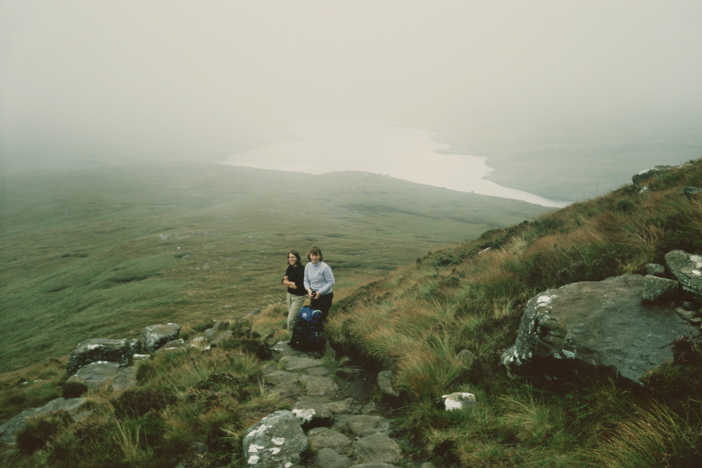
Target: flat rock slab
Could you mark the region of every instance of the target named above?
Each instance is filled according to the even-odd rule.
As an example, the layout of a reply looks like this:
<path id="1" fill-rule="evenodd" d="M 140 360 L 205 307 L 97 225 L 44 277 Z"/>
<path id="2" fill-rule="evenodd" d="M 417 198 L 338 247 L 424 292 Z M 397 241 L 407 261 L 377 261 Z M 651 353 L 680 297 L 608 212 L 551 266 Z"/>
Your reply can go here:
<path id="1" fill-rule="evenodd" d="M 310 430 L 307 435 L 309 443 L 310 451 L 315 452 L 326 448 L 331 449 L 340 454 L 347 454 L 350 450 L 353 441 L 343 434 L 325 427 L 318 427 Z"/>
<path id="2" fill-rule="evenodd" d="M 343 427 L 352 433 L 357 436 L 363 437 L 378 434 L 386 434 L 389 430 L 389 421 L 381 416 L 361 415 L 358 415 L 347 418 L 344 422 Z"/>
<path id="3" fill-rule="evenodd" d="M 280 341 L 271 348 L 273 352 L 279 353 L 282 356 L 299 356 L 306 355 L 306 353 L 295 349 L 289 346 L 287 342 Z"/>
<path id="4" fill-rule="evenodd" d="M 300 375 L 296 373 L 287 372 L 285 371 L 278 370 L 270 373 L 264 373 L 265 380 L 276 385 L 291 384 L 295 384 L 299 381 Z"/>
<path id="5" fill-rule="evenodd" d="M 323 448 L 316 453 L 314 459 L 317 467 L 332 468 L 348 468 L 353 466 L 353 462 L 348 457 L 344 456 L 329 448 Z"/>
<path id="6" fill-rule="evenodd" d="M 339 388 L 335 382 L 331 379 L 326 377 L 321 377 L 305 375 L 302 375 L 299 380 L 304 383 L 306 387 L 306 393 L 310 396 L 328 396 L 339 390 Z"/>
<path id="7" fill-rule="evenodd" d="M 72 376 L 67 381 L 67 383 L 77 382 L 83 384 L 89 389 L 94 390 L 106 388 L 112 384 L 118 374 L 120 368 L 120 364 L 115 362 L 93 362 L 81 368 Z"/>
<path id="8" fill-rule="evenodd" d="M 285 356 L 280 359 L 280 363 L 284 365 L 285 370 L 289 371 L 302 370 L 321 366 L 320 360 L 311 358 L 304 356 Z"/>
<path id="9" fill-rule="evenodd" d="M 352 453 L 354 458 L 362 462 L 369 463 L 395 463 L 400 461 L 402 457 L 402 451 L 399 445 L 391 438 L 387 435 L 383 434 L 376 434 L 371 436 L 363 437 L 352 444 Z"/>
<path id="10" fill-rule="evenodd" d="M 116 376 L 111 385 L 110 389 L 113 393 L 118 394 L 123 392 L 126 390 L 134 388 L 138 385 L 137 376 L 137 366 L 131 366 L 126 368 L 120 368 Z"/>

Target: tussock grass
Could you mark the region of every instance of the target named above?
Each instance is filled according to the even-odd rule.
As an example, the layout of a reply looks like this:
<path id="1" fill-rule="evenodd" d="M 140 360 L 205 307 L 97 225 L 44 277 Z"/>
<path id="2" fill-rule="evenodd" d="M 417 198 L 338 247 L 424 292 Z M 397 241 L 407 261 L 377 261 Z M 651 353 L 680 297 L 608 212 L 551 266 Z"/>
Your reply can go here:
<path id="1" fill-rule="evenodd" d="M 698 414 L 679 415 L 673 412 L 665 406 L 651 402 L 648 404 L 640 406 L 617 425 L 612 436 L 608 437 L 598 448 L 589 452 L 592 466 L 611 468 L 642 468 L 655 466 L 670 467 L 692 467 L 702 465 L 702 449 L 700 431 L 702 420 Z"/>
<path id="2" fill-rule="evenodd" d="M 696 454 L 689 451 L 691 434 L 702 431 L 700 420 L 685 415 L 702 411 L 694 385 L 679 385 L 675 382 L 694 382 L 698 368 L 673 366 L 650 377 L 656 396 L 598 376 L 577 386 L 557 385 L 546 386 L 509 380 L 499 362 L 499 353 L 514 342 L 521 313 L 527 300 L 538 292 L 579 281 L 597 281 L 628 272 L 644 273 L 646 263 L 662 263 L 664 255 L 675 248 L 702 254 L 702 214 L 700 201 L 685 198 L 682 188 L 702 181 L 702 160 L 666 174 L 666 183 L 648 183 L 649 191 L 641 194 L 631 185 L 609 194 L 503 230 L 488 231 L 477 240 L 450 249 L 433 252 L 340 302 L 327 328 L 340 350 L 364 355 L 379 367 L 393 369 L 395 381 L 406 399 L 402 428 L 443 465 L 472 466 L 586 466 L 596 456 L 603 466 L 694 466 L 673 464 L 670 460 L 695 460 Z M 436 403 L 440 395 L 452 391 L 471 391 L 480 397 L 478 405 L 459 415 L 442 413 Z M 635 453 L 639 446 L 644 461 L 614 461 L 608 465 L 603 462 L 616 451 Z M 658 396 L 658 410 L 633 410 L 639 400 Z M 650 439 L 639 427 L 642 423 L 661 427 Z M 464 349 L 473 353 L 471 359 L 459 361 L 455 356 Z"/>

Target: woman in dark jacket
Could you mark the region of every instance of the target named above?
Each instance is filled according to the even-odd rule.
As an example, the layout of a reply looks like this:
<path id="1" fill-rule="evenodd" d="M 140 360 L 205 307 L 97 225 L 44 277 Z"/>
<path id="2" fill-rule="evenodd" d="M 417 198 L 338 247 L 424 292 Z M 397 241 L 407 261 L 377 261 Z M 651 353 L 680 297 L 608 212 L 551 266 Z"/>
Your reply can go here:
<path id="1" fill-rule="evenodd" d="M 287 326 L 288 330 L 292 333 L 293 326 L 300 310 L 303 307 L 307 293 L 304 286 L 304 268 L 301 263 L 301 258 L 299 252 L 295 250 L 291 250 L 288 254 L 287 259 L 288 265 L 284 278 L 283 276 L 282 285 L 287 286 L 286 303 L 288 309 Z"/>

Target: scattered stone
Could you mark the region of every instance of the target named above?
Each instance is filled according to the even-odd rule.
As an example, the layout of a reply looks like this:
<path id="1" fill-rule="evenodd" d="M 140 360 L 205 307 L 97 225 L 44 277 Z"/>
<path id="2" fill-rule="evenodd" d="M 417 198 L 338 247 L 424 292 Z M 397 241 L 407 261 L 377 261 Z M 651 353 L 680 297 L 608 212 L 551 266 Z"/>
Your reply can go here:
<path id="1" fill-rule="evenodd" d="M 363 437 L 378 434 L 387 434 L 389 431 L 389 421 L 381 416 L 357 415 L 348 418 L 342 426 L 356 436 Z"/>
<path id="2" fill-rule="evenodd" d="M 138 384 L 137 377 L 136 377 L 138 368 L 134 366 L 124 368 L 120 368 L 110 387 L 111 392 L 114 394 L 120 394 L 129 389 L 135 388 Z"/>
<path id="3" fill-rule="evenodd" d="M 306 369 L 320 366 L 320 361 L 316 359 L 311 358 L 304 356 L 285 356 L 280 359 L 280 363 L 284 365 L 285 370 L 289 371 L 302 370 Z"/>
<path id="4" fill-rule="evenodd" d="M 274 353 L 278 353 L 282 356 L 301 356 L 306 354 L 301 351 L 295 349 L 289 346 L 288 342 L 280 341 L 271 348 Z"/>
<path id="5" fill-rule="evenodd" d="M 670 299 L 678 293 L 679 289 L 679 285 L 677 281 L 650 275 L 646 275 L 644 279 L 643 285 L 642 300 L 649 302 L 658 302 Z"/>
<path id="6" fill-rule="evenodd" d="M 212 327 L 205 330 L 204 334 L 206 338 L 210 338 L 209 334 L 211 335 L 227 330 L 231 322 L 227 321 L 214 321 L 213 325 Z"/>
<path id="7" fill-rule="evenodd" d="M 638 185 L 648 180 L 653 177 L 663 173 L 668 172 L 673 168 L 673 166 L 665 165 L 658 165 L 653 168 L 642 171 L 632 176 L 632 181 L 634 185 Z"/>
<path id="8" fill-rule="evenodd" d="M 374 434 L 362 438 L 354 442 L 352 446 L 352 454 L 357 460 L 363 463 L 394 463 L 399 462 L 402 458 L 402 451 L 399 445 L 391 438 L 385 434 Z"/>
<path id="9" fill-rule="evenodd" d="M 80 342 L 71 354 L 67 363 L 66 370 L 69 376 L 73 375 L 81 368 L 91 363 L 100 361 L 115 362 L 122 366 L 126 366 L 134 354 L 139 351 L 140 345 L 138 340 L 118 339 L 120 340 L 106 339 L 90 339 Z"/>
<path id="10" fill-rule="evenodd" d="M 341 368 L 336 369 L 336 375 L 342 378 L 349 379 L 353 379 L 357 378 L 361 373 L 360 369 L 343 367 L 339 367 Z"/>
<path id="11" fill-rule="evenodd" d="M 141 340 L 145 351 L 150 353 L 155 351 L 167 343 L 177 339 L 181 328 L 179 324 L 172 323 L 149 326 L 143 329 Z"/>
<path id="12" fill-rule="evenodd" d="M 170 341 L 164 344 L 155 351 L 155 353 L 159 353 L 180 350 L 186 350 L 187 346 L 184 340 L 179 338 L 175 340 Z"/>
<path id="13" fill-rule="evenodd" d="M 345 454 L 349 452 L 353 441 L 341 433 L 325 427 L 318 427 L 310 430 L 308 434 L 309 447 L 312 452 L 316 452 L 325 448 L 331 449 L 340 454 Z"/>
<path id="14" fill-rule="evenodd" d="M 314 460 L 316 468 L 348 468 L 352 466 L 353 462 L 349 458 L 344 456 L 329 448 L 323 448 L 315 454 Z"/>
<path id="15" fill-rule="evenodd" d="M 358 405 L 353 398 L 348 398 L 341 401 L 336 401 L 328 402 L 327 406 L 333 414 L 354 413 L 358 412 Z"/>
<path id="16" fill-rule="evenodd" d="M 467 349 L 463 349 L 457 354 L 457 358 L 465 364 L 463 365 L 470 366 L 477 358 L 477 356 L 471 351 Z"/>
<path id="17" fill-rule="evenodd" d="M 269 373 L 264 373 L 265 379 L 266 381 L 276 385 L 291 384 L 297 384 L 301 375 L 295 373 L 278 370 Z"/>
<path id="18" fill-rule="evenodd" d="M 324 401 L 318 398 L 308 397 L 302 397 L 293 407 L 292 412 L 298 420 L 302 428 L 306 430 L 312 428 L 324 426 L 331 426 L 335 420 L 333 414 Z"/>
<path id="19" fill-rule="evenodd" d="M 698 319 L 697 313 L 693 311 L 688 310 L 682 307 L 678 307 L 673 310 L 680 316 L 680 317 L 688 321 L 694 322 L 699 321 L 695 319 Z"/>
<path id="20" fill-rule="evenodd" d="M 280 410 L 257 422 L 247 430 L 243 440 L 244 464 L 249 467 L 266 468 L 279 468 L 293 465 L 299 462 L 302 453 L 307 449 L 308 441 L 299 423 L 291 411 Z"/>
<path id="21" fill-rule="evenodd" d="M 63 411 L 71 415 L 79 413 L 82 406 L 86 404 L 87 400 L 83 398 L 72 398 L 70 399 L 58 398 L 41 407 L 26 410 L 0 425 L 0 445 L 15 445 L 17 433 L 24 427 L 28 418 L 48 415 Z"/>
<path id="22" fill-rule="evenodd" d="M 378 411 L 375 403 L 371 401 L 364 405 L 361 410 L 361 414 L 366 415 L 370 415 Z"/>
<path id="23" fill-rule="evenodd" d="M 667 268 L 678 281 L 684 290 L 698 297 L 702 298 L 702 256 L 688 253 L 681 250 L 675 250 L 665 254 L 665 259 Z"/>
<path id="24" fill-rule="evenodd" d="M 305 370 L 305 374 L 312 376 L 321 376 L 325 377 L 330 375 L 334 373 L 334 371 L 328 367 L 316 367 L 314 368 L 310 368 Z"/>
<path id="25" fill-rule="evenodd" d="M 378 373 L 377 379 L 377 383 L 382 393 L 394 397 L 399 397 L 400 393 L 394 388 L 392 377 L 393 377 L 392 371 L 386 370 Z"/>
<path id="26" fill-rule="evenodd" d="M 456 392 L 446 395 L 442 395 L 442 399 L 444 403 L 445 409 L 447 411 L 460 410 L 466 407 L 474 405 L 476 402 L 476 398 L 474 394 L 466 392 Z"/>
<path id="27" fill-rule="evenodd" d="M 696 200 L 700 199 L 702 192 L 702 188 L 691 186 L 689 186 L 684 188 L 683 192 L 684 196 L 690 200 Z"/>
<path id="28" fill-rule="evenodd" d="M 104 362 L 93 362 L 81 368 L 65 382 L 69 383 L 76 382 L 84 385 L 91 390 L 105 389 L 112 384 L 116 377 L 120 368 L 120 364 L 115 362 Z"/>
<path id="29" fill-rule="evenodd" d="M 646 265 L 646 271 L 648 275 L 659 276 L 663 276 L 665 273 L 665 267 L 666 266 L 658 264 L 650 263 Z"/>
<path id="30" fill-rule="evenodd" d="M 331 379 L 326 377 L 321 377 L 306 375 L 302 375 L 299 380 L 305 384 L 307 394 L 311 396 L 323 396 L 338 391 L 339 389 L 338 385 Z"/>

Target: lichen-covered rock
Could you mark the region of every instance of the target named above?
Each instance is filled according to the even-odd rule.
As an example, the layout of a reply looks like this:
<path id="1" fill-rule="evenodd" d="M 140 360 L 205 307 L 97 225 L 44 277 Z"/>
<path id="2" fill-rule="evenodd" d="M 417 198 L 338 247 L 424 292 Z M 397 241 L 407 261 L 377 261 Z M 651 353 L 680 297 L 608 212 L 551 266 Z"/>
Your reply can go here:
<path id="1" fill-rule="evenodd" d="M 644 279 L 642 295 L 642 300 L 650 302 L 655 302 L 667 300 L 672 298 L 679 292 L 679 284 L 677 281 L 650 275 L 647 275 Z"/>
<path id="2" fill-rule="evenodd" d="M 141 339 L 144 351 L 150 353 L 155 351 L 165 344 L 172 341 L 177 340 L 181 328 L 179 324 L 172 323 L 160 324 L 149 326 L 144 328 Z"/>
<path id="3" fill-rule="evenodd" d="M 666 306 L 641 301 L 644 277 L 639 275 L 624 275 L 598 282 L 581 282 L 546 291 L 530 299 L 523 315 L 515 344 L 502 354 L 501 359 L 510 372 L 548 377 L 571 376 L 597 368 L 614 372 L 633 381 L 639 381 L 651 370 L 661 364 L 672 360 L 671 341 L 682 335 L 696 334 L 698 330 Z"/>
<path id="4" fill-rule="evenodd" d="M 307 429 L 324 426 L 331 426 L 334 421 L 334 416 L 324 401 L 318 398 L 308 397 L 302 397 L 293 407 L 292 412 L 296 417 L 300 423 L 303 429 Z"/>
<path id="5" fill-rule="evenodd" d="M 244 461 L 245 467 L 274 468 L 291 467 L 300 460 L 302 453 L 307 449 L 308 441 L 296 417 L 289 411 L 282 410 L 274 413 L 252 425 L 246 432 L 243 441 Z"/>
<path id="6" fill-rule="evenodd" d="M 108 339 L 90 339 L 81 342 L 71 354 L 67 363 L 66 370 L 69 376 L 73 375 L 81 368 L 91 363 L 100 361 L 115 362 L 123 366 L 127 365 L 134 354 L 139 352 L 140 344 L 138 340 L 134 340 L 122 339 L 118 340 Z"/>
<path id="7" fill-rule="evenodd" d="M 702 299 L 702 256 L 688 253 L 681 250 L 674 250 L 665 255 L 666 266 L 669 271 L 678 281 L 684 290 Z"/>

